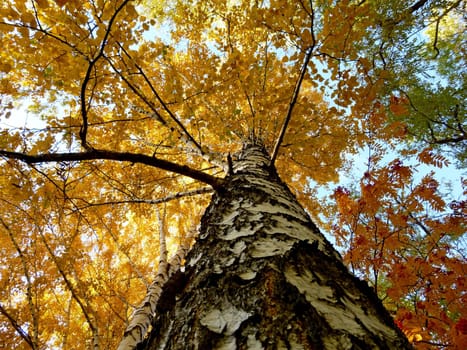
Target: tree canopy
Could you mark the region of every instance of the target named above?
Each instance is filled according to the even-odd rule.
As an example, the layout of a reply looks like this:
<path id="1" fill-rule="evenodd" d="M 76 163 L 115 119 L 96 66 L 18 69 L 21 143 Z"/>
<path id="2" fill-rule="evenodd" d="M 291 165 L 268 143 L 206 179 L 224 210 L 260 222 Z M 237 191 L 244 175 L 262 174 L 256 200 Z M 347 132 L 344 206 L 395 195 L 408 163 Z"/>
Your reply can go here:
<path id="1" fill-rule="evenodd" d="M 456 346 L 463 349 L 467 342 L 467 321 L 465 285 L 465 230 L 467 182 L 463 180 L 464 193 L 444 194 L 433 172 L 417 181 L 417 163 L 440 169 L 452 162 L 464 167 L 466 156 L 466 9 L 463 0 L 390 1 L 274 0 L 187 1 L 177 0 L 4 0 L 0 6 L 0 91 L 1 95 L 0 184 L 0 345 L 10 349 L 54 347 L 68 349 L 87 347 L 97 333 L 101 348 L 116 347 L 129 318 L 150 284 L 167 243 L 170 257 L 179 245 L 189 246 L 210 193 L 222 186 L 223 177 L 230 172 L 230 159 L 247 138 L 256 137 L 264 142 L 282 179 L 290 186 L 311 216 L 333 235 L 352 271 L 368 280 L 394 316 L 399 326 L 419 348 Z M 368 151 L 367 170 L 354 188 L 338 187 L 329 202 L 316 202 L 316 185 L 339 181 L 339 173 L 351 169 L 347 157 L 363 150 Z"/>

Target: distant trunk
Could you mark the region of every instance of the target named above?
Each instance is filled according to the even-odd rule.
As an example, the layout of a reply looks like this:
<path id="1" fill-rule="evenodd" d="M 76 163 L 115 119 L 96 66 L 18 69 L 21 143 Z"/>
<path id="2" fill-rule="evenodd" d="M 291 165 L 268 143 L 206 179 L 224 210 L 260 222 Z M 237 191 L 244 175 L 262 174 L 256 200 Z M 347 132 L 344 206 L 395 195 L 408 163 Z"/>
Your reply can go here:
<path id="1" fill-rule="evenodd" d="M 177 273 L 165 286 L 149 338 L 138 348 L 151 349 L 226 349 L 411 349 L 406 339 L 396 327 L 388 313 L 367 284 L 352 276 L 341 261 L 340 257 L 319 231 L 293 195 L 269 165 L 270 162 L 262 146 L 248 145 L 242 152 L 224 189 L 215 194 L 202 220 L 199 238 L 188 256 L 184 272 Z"/>

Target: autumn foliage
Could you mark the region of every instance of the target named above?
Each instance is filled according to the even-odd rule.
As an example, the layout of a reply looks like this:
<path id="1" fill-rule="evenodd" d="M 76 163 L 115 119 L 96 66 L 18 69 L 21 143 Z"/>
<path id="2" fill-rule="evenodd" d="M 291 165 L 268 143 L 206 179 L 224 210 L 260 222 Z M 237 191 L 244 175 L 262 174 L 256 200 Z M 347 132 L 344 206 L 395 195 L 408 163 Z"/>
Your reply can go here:
<path id="1" fill-rule="evenodd" d="M 276 169 L 314 219 L 333 235 L 350 269 L 369 282 L 395 317 L 397 323 L 418 348 L 466 348 L 467 322 L 465 283 L 465 231 L 467 183 L 463 179 L 463 193 L 448 193 L 431 170 L 465 164 L 467 135 L 465 129 L 465 4 L 461 1 L 326 1 L 310 1 L 54 0 L 4 0 L 0 8 L 0 347 L 8 349 L 46 349 L 115 348 L 133 312 L 153 279 L 166 239 L 170 257 L 180 244 L 189 244 L 211 193 L 229 171 L 229 159 L 249 136 L 261 139 L 271 153 L 277 151 Z M 354 188 L 339 187 L 328 203 L 316 202 L 318 187 L 335 181 L 349 169 L 347 160 L 368 149 L 367 170 Z M 430 170 L 421 178 L 416 176 L 421 163 Z"/>
<path id="2" fill-rule="evenodd" d="M 465 217 L 467 210 L 465 200 L 453 200 L 447 204 L 441 195 L 439 185 L 431 173 L 415 182 L 414 175 L 418 166 L 410 166 L 397 159 L 384 166 L 377 166 L 377 156 L 371 159 L 373 163 L 360 182 L 360 186 L 353 191 L 340 187 L 334 193 L 339 218 L 333 229 L 338 245 L 345 247 L 344 259 L 355 273 L 364 277 L 376 291 L 389 310 L 393 312 L 398 325 L 419 348 L 428 348 L 432 345 L 442 346 L 451 342 L 459 349 L 465 347 L 467 339 L 464 327 L 466 310 L 465 288 L 466 264 L 462 251 L 454 244 L 465 232 Z M 420 161 L 440 167 L 445 159 L 441 156 L 431 157 L 428 149 L 421 153 Z"/>

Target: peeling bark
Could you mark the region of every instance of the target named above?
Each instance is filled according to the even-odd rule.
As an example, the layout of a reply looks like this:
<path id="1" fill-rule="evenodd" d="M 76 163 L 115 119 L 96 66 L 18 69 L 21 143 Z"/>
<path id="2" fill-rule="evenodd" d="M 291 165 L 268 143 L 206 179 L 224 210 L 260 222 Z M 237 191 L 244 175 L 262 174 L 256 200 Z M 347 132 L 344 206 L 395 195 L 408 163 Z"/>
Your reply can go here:
<path id="1" fill-rule="evenodd" d="M 411 349 L 406 339 L 395 326 L 390 316 L 367 284 L 352 276 L 343 264 L 338 254 L 313 223 L 293 195 L 269 166 L 270 160 L 261 146 L 249 145 L 234 163 L 233 174 L 226 179 L 224 188 L 215 194 L 202 220 L 199 238 L 186 259 L 185 272 L 176 274 L 165 288 L 165 297 L 160 299 L 150 335 L 138 349 L 226 349 Z"/>

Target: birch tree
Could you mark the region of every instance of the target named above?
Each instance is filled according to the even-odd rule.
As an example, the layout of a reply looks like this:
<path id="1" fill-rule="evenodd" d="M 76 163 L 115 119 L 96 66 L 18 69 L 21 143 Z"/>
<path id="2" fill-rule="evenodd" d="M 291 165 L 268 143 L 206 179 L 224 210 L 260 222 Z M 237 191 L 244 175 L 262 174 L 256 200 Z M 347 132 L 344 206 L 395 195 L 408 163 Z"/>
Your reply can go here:
<path id="1" fill-rule="evenodd" d="M 460 166 L 465 158 L 465 85 L 459 63 L 465 60 L 465 4 L 461 1 L 275 1 L 5 0 L 0 6 L 0 89 L 1 97 L 0 182 L 0 343 L 4 348 L 183 349 L 357 348 L 465 347 L 467 322 L 465 306 L 465 193 L 450 199 L 442 195 L 433 174 L 426 176 L 419 187 L 413 187 L 415 169 L 403 163 L 411 158 L 430 167 L 446 167 L 451 159 L 439 152 L 451 152 Z M 348 158 L 366 148 L 370 151 L 358 194 L 340 186 L 328 202 L 317 201 L 317 189 L 339 181 L 339 174 L 350 169 Z M 343 260 L 321 232 L 333 234 L 343 253 Z M 395 155 L 385 166 L 384 153 Z"/>

